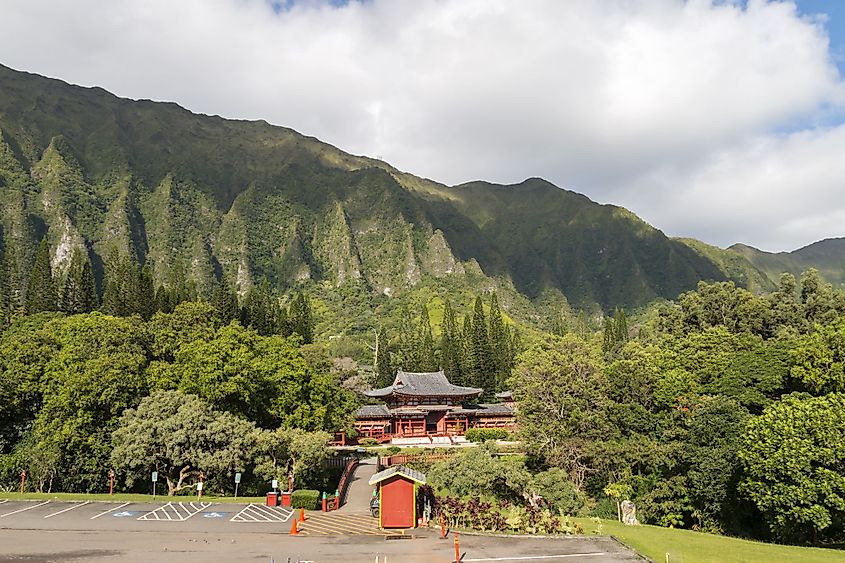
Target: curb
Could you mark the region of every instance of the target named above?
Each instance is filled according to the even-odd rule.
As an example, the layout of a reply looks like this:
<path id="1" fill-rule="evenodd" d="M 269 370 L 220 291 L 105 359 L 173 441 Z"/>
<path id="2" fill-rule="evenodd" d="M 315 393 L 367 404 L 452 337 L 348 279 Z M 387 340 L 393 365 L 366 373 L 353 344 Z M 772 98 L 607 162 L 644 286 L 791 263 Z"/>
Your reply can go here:
<path id="1" fill-rule="evenodd" d="M 646 556 L 641 554 L 630 546 L 615 536 L 612 535 L 604 537 L 608 537 L 622 546 L 633 553 L 642 560 L 651 563 L 655 563 L 654 561 Z"/>

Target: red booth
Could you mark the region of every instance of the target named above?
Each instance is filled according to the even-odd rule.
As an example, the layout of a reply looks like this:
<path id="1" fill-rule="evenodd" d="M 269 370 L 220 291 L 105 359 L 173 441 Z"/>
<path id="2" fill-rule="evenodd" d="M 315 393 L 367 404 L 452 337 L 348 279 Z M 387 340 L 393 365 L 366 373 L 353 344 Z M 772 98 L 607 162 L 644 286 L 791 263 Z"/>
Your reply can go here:
<path id="1" fill-rule="evenodd" d="M 400 465 L 396 465 L 377 473 L 369 480 L 369 484 L 377 486 L 379 495 L 379 520 L 381 528 L 416 528 L 418 518 L 416 502 L 418 485 L 425 485 L 425 475 L 419 472 Z"/>

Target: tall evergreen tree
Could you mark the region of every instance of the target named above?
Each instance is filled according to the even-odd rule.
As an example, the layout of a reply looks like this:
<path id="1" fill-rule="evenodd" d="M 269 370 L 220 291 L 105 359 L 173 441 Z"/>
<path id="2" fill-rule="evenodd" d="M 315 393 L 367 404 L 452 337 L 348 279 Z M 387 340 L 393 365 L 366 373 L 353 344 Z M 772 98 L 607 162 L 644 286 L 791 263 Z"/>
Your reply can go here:
<path id="1" fill-rule="evenodd" d="M 475 353 L 472 345 L 473 339 L 472 315 L 466 314 L 463 319 L 463 324 L 461 332 L 461 348 L 460 348 L 463 383 L 468 386 L 473 384 L 473 371 L 475 363 Z"/>
<path id="2" fill-rule="evenodd" d="M 257 286 L 253 286 L 249 288 L 244 296 L 243 302 L 240 313 L 240 321 L 243 326 L 250 327 L 258 331 L 258 327 L 263 325 L 267 312 L 263 309 Z"/>
<path id="3" fill-rule="evenodd" d="M 605 318 L 602 350 L 605 355 L 612 356 L 618 354 L 628 341 L 629 337 L 627 321 L 624 311 L 616 306 L 612 317 L 609 316 Z"/>
<path id="4" fill-rule="evenodd" d="M 470 345 L 472 352 L 472 362 L 469 372 L 470 385 L 484 389 L 485 395 L 489 397 L 495 390 L 495 375 L 486 318 L 481 297 L 477 296 L 473 312 L 471 341 Z"/>
<path id="5" fill-rule="evenodd" d="M 8 264 L 6 257 L 7 250 L 3 252 L 2 262 L 0 260 L 0 329 L 4 329 L 9 325 L 11 316 L 11 276 L 9 275 Z"/>
<path id="6" fill-rule="evenodd" d="M 83 258 L 83 252 L 78 248 L 74 248 L 72 253 L 70 262 L 63 286 L 62 286 L 59 299 L 59 306 L 60 310 L 68 314 L 77 314 L 85 312 L 84 308 L 83 269 L 83 264 L 87 257 Z"/>
<path id="7" fill-rule="evenodd" d="M 23 282 L 24 278 L 17 259 L 17 248 L 13 245 L 11 240 L 6 240 L 4 246 L 2 266 L 2 274 L 4 281 L 4 293 L 2 297 L 2 311 L 4 326 L 8 325 L 14 317 L 25 314 Z"/>
<path id="8" fill-rule="evenodd" d="M 616 344 L 617 331 L 615 327 L 615 323 L 613 317 L 607 316 L 604 321 L 603 338 L 602 350 L 604 354 L 610 354 L 614 351 Z"/>
<path id="9" fill-rule="evenodd" d="M 300 335 L 304 344 L 308 344 L 313 342 L 314 321 L 309 299 L 300 291 L 296 296 L 291 304 L 288 315 L 288 319 L 293 333 Z"/>
<path id="10" fill-rule="evenodd" d="M 156 297 L 157 309 L 166 312 L 172 312 L 179 303 L 190 301 L 196 301 L 199 295 L 195 281 L 190 278 L 184 264 L 181 260 L 176 260 L 168 272 L 167 278 L 163 288 L 159 287 L 156 291 Z"/>
<path id="11" fill-rule="evenodd" d="M 277 333 L 285 337 L 289 337 L 292 333 L 292 330 L 288 312 L 288 308 L 281 304 L 277 305 L 276 329 Z"/>
<path id="12" fill-rule="evenodd" d="M 413 320 L 410 312 L 407 307 L 403 307 L 401 313 L 399 341 L 399 352 L 400 368 L 406 371 L 419 371 L 420 361 L 419 353 L 420 347 L 417 339 L 418 333 L 414 326 Z"/>
<path id="13" fill-rule="evenodd" d="M 168 290 L 170 300 L 174 309 L 177 305 L 185 300 L 187 291 L 187 273 L 184 264 L 181 260 L 176 260 L 168 270 L 165 280 L 165 285 Z"/>
<path id="14" fill-rule="evenodd" d="M 577 336 L 583 340 L 587 340 L 589 336 L 590 332 L 585 312 L 582 310 L 580 310 L 577 320 L 576 327 L 576 332 Z"/>
<path id="15" fill-rule="evenodd" d="M 616 307 L 614 315 L 614 325 L 616 332 L 616 344 L 621 348 L 629 341 L 629 333 L 626 316 L 624 310 Z"/>
<path id="16" fill-rule="evenodd" d="M 456 316 L 449 300 L 447 298 L 444 308 L 444 314 L 442 326 L 440 352 L 441 350 L 441 366 L 450 381 L 455 384 L 462 385 L 464 380 L 462 366 L 462 340 Z"/>
<path id="17" fill-rule="evenodd" d="M 98 295 L 95 280 L 91 263 L 86 251 L 83 256 L 82 269 L 80 277 L 81 297 L 81 307 L 83 312 L 87 313 L 96 310 L 99 304 Z"/>
<path id="18" fill-rule="evenodd" d="M 163 285 L 158 285 L 155 291 L 155 305 L 156 311 L 160 311 L 166 313 L 171 313 L 174 311 L 176 304 L 176 294 Z M 103 302 L 107 301 L 105 291 L 103 297 Z M 106 286 L 106 290 L 108 290 L 108 283 Z"/>
<path id="19" fill-rule="evenodd" d="M 101 310 L 108 314 L 118 316 L 130 316 L 140 312 L 139 303 L 139 279 L 140 275 L 137 267 L 128 256 L 123 256 L 113 253 L 107 261 L 105 271 L 105 288 L 101 306 Z M 167 311 L 166 306 L 161 309 Z"/>
<path id="20" fill-rule="evenodd" d="M 46 236 L 41 241 L 38 247 L 26 294 L 26 313 L 31 314 L 47 311 L 58 311 L 58 296 L 52 275 L 49 245 Z"/>
<path id="21" fill-rule="evenodd" d="M 521 335 L 518 329 L 514 328 L 510 334 L 510 363 L 509 368 L 512 372 L 516 365 L 516 357 L 523 352 L 523 345 Z M 509 380 L 505 382 L 507 386 Z"/>
<path id="22" fill-rule="evenodd" d="M 563 336 L 569 332 L 569 321 L 568 317 L 563 309 L 556 312 L 554 318 L 552 322 L 552 327 L 551 332 L 558 336 Z"/>
<path id="23" fill-rule="evenodd" d="M 395 375 L 391 365 L 389 349 L 389 341 L 383 328 L 376 333 L 376 341 L 374 354 L 375 356 L 374 369 L 376 377 L 374 387 L 379 388 L 391 385 L 394 379 Z"/>
<path id="24" fill-rule="evenodd" d="M 224 273 L 215 286 L 212 298 L 212 304 L 217 310 L 223 324 L 228 324 L 239 318 L 239 307 L 237 295 L 233 287 Z"/>
<path id="25" fill-rule="evenodd" d="M 497 295 L 495 291 L 491 294 L 489 325 L 489 332 L 491 355 L 491 362 L 494 373 L 494 391 L 500 390 L 503 386 L 510 374 L 511 353 L 510 348 L 510 336 L 508 327 L 505 325 L 498 302 Z"/>
<path id="26" fill-rule="evenodd" d="M 433 336 L 428 309 L 426 305 L 422 305 L 420 319 L 417 330 L 417 341 L 419 348 L 418 352 L 419 362 L 417 369 L 422 372 L 432 372 L 437 370 L 438 368 L 435 352 Z"/>
<path id="27" fill-rule="evenodd" d="M 154 283 L 153 270 L 151 262 L 148 259 L 138 273 L 137 294 L 137 300 L 135 310 L 142 318 L 146 320 L 150 319 L 156 310 L 155 288 Z"/>
<path id="28" fill-rule="evenodd" d="M 265 277 L 257 286 L 253 286 L 248 292 L 244 300 L 244 307 L 248 321 L 247 326 L 250 326 L 263 336 L 267 336 L 275 333 L 277 328 L 276 323 L 276 314 L 274 308 L 275 300 L 268 281 Z"/>

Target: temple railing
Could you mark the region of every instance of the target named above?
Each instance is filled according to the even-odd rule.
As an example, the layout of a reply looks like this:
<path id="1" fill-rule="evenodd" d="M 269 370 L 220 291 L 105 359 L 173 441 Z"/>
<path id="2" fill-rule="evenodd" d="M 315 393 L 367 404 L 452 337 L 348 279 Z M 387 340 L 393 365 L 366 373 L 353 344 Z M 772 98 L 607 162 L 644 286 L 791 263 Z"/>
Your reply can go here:
<path id="1" fill-rule="evenodd" d="M 409 463 L 422 463 L 427 464 L 448 459 L 452 454 L 443 453 L 435 454 L 399 454 L 387 456 L 379 456 L 378 463 L 379 468 L 384 468 L 396 465 L 406 465 Z"/>

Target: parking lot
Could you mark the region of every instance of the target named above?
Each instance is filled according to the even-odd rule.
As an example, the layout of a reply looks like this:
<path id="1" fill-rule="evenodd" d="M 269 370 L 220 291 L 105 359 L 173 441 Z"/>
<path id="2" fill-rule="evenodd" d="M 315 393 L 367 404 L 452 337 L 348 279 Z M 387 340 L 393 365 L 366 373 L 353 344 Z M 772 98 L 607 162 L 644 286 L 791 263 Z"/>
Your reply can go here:
<path id="1" fill-rule="evenodd" d="M 157 503 L 69 501 L 24 501 L 2 500 L 0 504 L 0 529 L 63 530 L 107 530 L 136 531 L 156 530 L 221 531 L 229 528 L 242 530 L 245 525 L 256 531 L 273 533 L 287 531 L 282 525 L 290 520 L 293 514 L 292 510 L 280 507 L 271 507 L 255 504 L 215 503 L 186 500 L 182 501 L 165 500 Z"/>
<path id="2" fill-rule="evenodd" d="M 299 517 L 299 511 L 256 504 L 217 503 L 165 500 L 155 503 L 80 501 L 26 501 L 0 500 L 0 562 L 11 561 L 45 562 L 52 561 L 206 561 L 210 560 L 303 561 L 373 561 L 375 555 L 388 556 L 388 561 L 417 562 L 454 560 L 454 539 L 440 540 L 436 531 L 426 529 L 410 531 L 404 537 L 378 529 L 377 520 L 367 514 L 306 512 L 305 522 L 297 524 L 299 536 L 289 535 L 294 519 Z M 545 540 L 529 538 L 494 538 L 461 536 L 462 561 L 638 561 L 638 556 L 609 538 L 585 537 Z"/>

